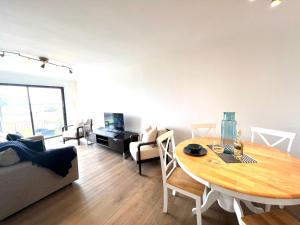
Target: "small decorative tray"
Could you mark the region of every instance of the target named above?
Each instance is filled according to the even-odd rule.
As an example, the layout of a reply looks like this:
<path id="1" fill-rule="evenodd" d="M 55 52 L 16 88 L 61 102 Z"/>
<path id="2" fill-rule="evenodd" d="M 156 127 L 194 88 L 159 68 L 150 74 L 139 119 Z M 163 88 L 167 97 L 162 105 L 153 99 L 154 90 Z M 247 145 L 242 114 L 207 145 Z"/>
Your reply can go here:
<path id="1" fill-rule="evenodd" d="M 233 155 L 233 154 L 220 153 L 215 151 L 213 147 L 221 148 L 220 147 L 222 146 L 218 145 L 207 145 L 210 149 L 216 153 L 224 162 L 229 163 L 257 163 L 257 161 L 251 157 L 244 153 L 241 159 L 241 160 L 236 159 Z"/>

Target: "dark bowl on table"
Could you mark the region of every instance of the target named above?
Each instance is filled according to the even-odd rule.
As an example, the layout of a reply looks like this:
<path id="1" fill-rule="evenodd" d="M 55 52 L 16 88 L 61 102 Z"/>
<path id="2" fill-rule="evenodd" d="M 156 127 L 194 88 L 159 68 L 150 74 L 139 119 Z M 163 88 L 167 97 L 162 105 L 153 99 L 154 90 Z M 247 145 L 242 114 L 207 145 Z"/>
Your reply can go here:
<path id="1" fill-rule="evenodd" d="M 189 155 L 198 156 L 202 156 L 207 154 L 207 150 L 202 146 L 198 144 L 191 144 L 187 145 L 184 149 L 184 152 Z"/>

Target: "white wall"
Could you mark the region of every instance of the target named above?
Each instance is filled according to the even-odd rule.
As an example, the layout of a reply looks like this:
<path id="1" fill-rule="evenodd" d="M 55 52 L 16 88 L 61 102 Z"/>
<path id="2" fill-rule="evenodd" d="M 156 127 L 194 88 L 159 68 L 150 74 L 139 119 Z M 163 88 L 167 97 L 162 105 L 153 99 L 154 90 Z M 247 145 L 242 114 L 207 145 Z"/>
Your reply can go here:
<path id="1" fill-rule="evenodd" d="M 64 87 L 67 116 L 68 123 L 72 123 L 73 120 L 77 118 L 77 101 L 78 103 L 77 94 L 77 83 L 75 79 L 59 78 L 56 76 L 51 77 L 47 76 L 36 75 L 17 72 L 9 72 L 5 70 L 0 70 L 0 83 L 26 84 L 35 85 L 55 86 Z"/>
<path id="2" fill-rule="evenodd" d="M 298 134 L 293 148 L 294 154 L 297 150 L 300 157 L 300 106 L 298 102 L 300 94 L 299 82 L 300 67 L 298 61 L 300 57 L 300 48 L 298 44 L 299 35 L 290 34 L 285 36 L 273 37 L 269 36 L 253 39 L 241 39 L 237 37 L 224 41 L 211 43 L 204 48 L 197 47 L 179 52 L 174 52 L 149 61 L 142 62 L 138 65 L 114 72 L 95 72 L 91 75 L 82 77 L 79 81 L 78 86 L 82 109 L 86 116 L 92 116 L 101 126 L 104 111 L 123 112 L 127 116 L 126 125 L 127 130 L 140 130 L 141 126 L 148 124 L 155 124 L 175 129 L 177 142 L 190 136 L 189 125 L 194 122 L 221 122 L 223 111 L 235 111 L 237 115 L 237 121 L 243 132 L 243 139 L 249 139 L 250 133 L 250 126 L 257 126 L 294 132 Z"/>

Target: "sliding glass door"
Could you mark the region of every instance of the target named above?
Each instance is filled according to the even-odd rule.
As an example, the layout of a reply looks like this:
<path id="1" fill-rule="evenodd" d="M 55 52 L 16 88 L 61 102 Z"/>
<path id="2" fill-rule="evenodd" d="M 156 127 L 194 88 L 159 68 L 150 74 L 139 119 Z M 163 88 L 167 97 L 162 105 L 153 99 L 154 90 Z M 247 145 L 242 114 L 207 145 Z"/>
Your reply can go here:
<path id="1" fill-rule="evenodd" d="M 27 136 L 42 134 L 46 138 L 57 136 L 61 135 L 61 128 L 66 124 L 66 118 L 64 98 L 64 92 L 62 87 L 49 87 L 25 85 L 8 85 L 0 84 L 0 133 L 19 133 L 26 137 Z"/>
<path id="2" fill-rule="evenodd" d="M 25 135 L 23 136 L 28 136 L 32 135 L 32 127 L 29 107 L 28 96 L 26 87 L 14 86 L 6 86 L 0 85 L 0 133 L 17 133 Z"/>
<path id="3" fill-rule="evenodd" d="M 47 137 L 57 136 L 61 134 L 61 130 L 64 125 L 64 118 L 62 96 L 61 89 L 55 88 L 29 87 L 29 94 L 32 113 L 35 134 L 42 134 Z"/>

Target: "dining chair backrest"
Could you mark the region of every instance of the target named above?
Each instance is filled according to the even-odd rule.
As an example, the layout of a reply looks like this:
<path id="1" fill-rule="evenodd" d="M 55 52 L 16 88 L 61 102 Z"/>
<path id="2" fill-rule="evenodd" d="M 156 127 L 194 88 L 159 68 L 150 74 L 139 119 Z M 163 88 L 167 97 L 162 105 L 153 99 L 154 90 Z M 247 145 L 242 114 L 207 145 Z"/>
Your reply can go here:
<path id="1" fill-rule="evenodd" d="M 292 144 L 294 139 L 296 135 L 295 133 L 282 131 L 269 129 L 255 127 L 251 127 L 251 142 L 254 142 L 254 137 L 256 133 L 264 142 L 267 146 L 274 147 L 278 145 L 283 142 L 283 141 L 288 140 L 288 146 L 286 150 L 289 152 L 291 151 Z M 264 135 L 268 135 L 273 136 L 281 138 L 272 144 L 268 141 Z"/>
<path id="2" fill-rule="evenodd" d="M 214 123 L 204 123 L 202 124 L 191 124 L 192 138 L 196 137 L 200 130 L 203 131 L 204 131 L 204 135 L 203 134 L 203 132 L 201 136 L 208 136 L 211 135 L 215 136 L 216 134 L 216 124 Z"/>
<path id="3" fill-rule="evenodd" d="M 160 157 L 161 166 L 163 182 L 165 184 L 167 180 L 172 173 L 176 168 L 177 164 L 176 165 L 175 152 L 175 148 L 174 131 L 172 130 L 165 133 L 157 138 L 157 143 L 159 147 L 159 151 Z"/>

